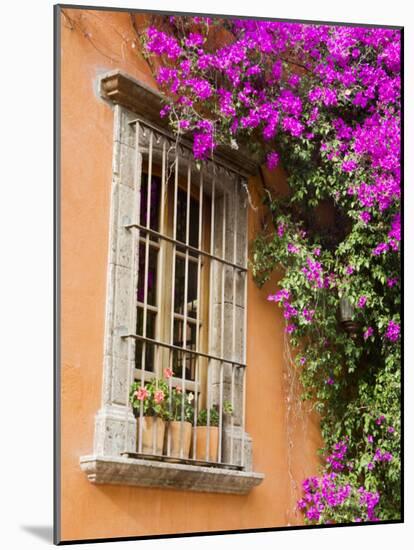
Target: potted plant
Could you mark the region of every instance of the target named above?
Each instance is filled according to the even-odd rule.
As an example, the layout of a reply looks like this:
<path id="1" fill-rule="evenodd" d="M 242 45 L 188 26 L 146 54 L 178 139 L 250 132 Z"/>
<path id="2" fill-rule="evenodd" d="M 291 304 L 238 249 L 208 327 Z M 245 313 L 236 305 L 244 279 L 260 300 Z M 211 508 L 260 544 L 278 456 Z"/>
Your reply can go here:
<path id="1" fill-rule="evenodd" d="M 168 395 L 168 386 L 165 380 L 154 378 L 142 386 L 140 381 L 136 381 L 132 384 L 130 392 L 130 400 L 134 413 L 137 418 L 137 434 L 138 450 L 140 443 L 139 439 L 141 435 L 141 452 L 145 454 L 154 454 L 163 455 L 165 427 L 165 422 L 168 418 L 168 414 L 166 406 Z"/>
<path id="2" fill-rule="evenodd" d="M 194 458 L 198 460 L 204 460 L 214 462 L 218 461 L 219 426 L 220 422 L 219 406 L 215 403 L 208 413 L 208 409 L 203 409 L 198 413 L 197 420 L 197 426 L 194 428 L 195 432 L 194 436 L 195 444 L 195 453 L 193 453 Z M 223 404 L 223 413 L 231 415 L 233 412 L 232 404 L 226 400 Z"/>
<path id="3" fill-rule="evenodd" d="M 194 397 L 194 393 L 183 394 L 181 386 L 177 386 L 172 388 L 172 390 L 169 395 L 168 411 L 169 417 L 167 445 L 169 447 L 167 451 L 168 456 L 179 458 L 188 458 L 190 453 L 191 439 L 194 416 L 194 408 L 193 403 Z"/>

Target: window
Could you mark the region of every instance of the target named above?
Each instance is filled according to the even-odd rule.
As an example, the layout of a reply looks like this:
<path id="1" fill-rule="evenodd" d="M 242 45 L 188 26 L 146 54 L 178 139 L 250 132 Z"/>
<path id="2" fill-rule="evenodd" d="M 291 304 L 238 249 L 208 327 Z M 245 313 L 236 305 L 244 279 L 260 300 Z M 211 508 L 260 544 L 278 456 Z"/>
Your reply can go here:
<path id="1" fill-rule="evenodd" d="M 191 143 L 176 140 L 169 132 L 136 114 L 145 104 L 150 112 L 154 94 L 128 78 L 128 97 L 133 97 L 137 108 L 134 112 L 116 103 L 114 115 L 114 157 L 112 183 L 102 405 L 96 416 L 94 450 L 93 455 L 81 458 L 81 465 L 91 481 L 98 483 L 123 483 L 150 486 L 166 486 L 216 492 L 244 493 L 262 481 L 263 475 L 252 472 L 251 438 L 245 431 L 246 362 L 245 357 L 247 274 L 247 202 L 244 188 L 245 176 L 219 157 L 198 167 L 192 156 Z M 179 385 L 184 393 L 193 392 L 195 411 L 217 407 L 219 421 L 218 454 L 215 460 L 200 461 L 193 448 L 190 459 L 169 461 L 168 451 L 149 457 L 142 453 L 140 430 L 128 400 L 130 387 L 134 378 L 142 384 L 154 377 L 162 377 L 166 367 L 173 371 L 168 384 Z M 233 415 L 223 415 L 225 402 L 232 403 Z M 130 107 L 123 90 L 119 98 Z M 125 77 L 116 74 L 118 88 Z M 144 94 L 145 102 L 137 102 L 138 94 Z M 108 88 L 113 95 L 113 81 Z"/>
<path id="2" fill-rule="evenodd" d="M 160 176 L 152 174 L 150 183 L 151 195 L 148 201 L 148 173 L 142 173 L 140 201 L 137 304 L 137 325 L 136 334 L 143 339 L 137 339 L 135 346 L 135 374 L 139 378 L 144 370 L 144 379 L 148 379 L 148 374 L 161 376 L 165 367 L 171 368 L 175 378 L 182 376 L 182 368 L 185 368 L 185 378 L 187 382 L 195 382 L 196 361 L 194 354 L 184 358 L 181 352 L 174 353 L 169 358 L 153 341 L 168 342 L 177 348 L 183 348 L 194 351 L 198 349 L 206 350 L 207 322 L 206 310 L 200 307 L 208 298 L 209 284 L 206 259 L 201 256 L 200 252 L 204 247 L 209 226 L 209 212 L 202 205 L 201 188 L 194 189 L 189 178 L 188 189 L 184 189 L 184 182 L 178 181 L 175 201 L 173 176 L 164 182 Z M 196 390 L 194 384 L 189 384 L 188 389 Z M 164 208 L 160 208 L 160 201 L 164 200 Z M 174 211 L 176 224 L 174 232 Z"/>
<path id="3" fill-rule="evenodd" d="M 184 146 L 177 150 L 175 139 L 167 133 L 137 118 L 130 123 L 136 131 L 135 148 L 136 160 L 135 189 L 138 217 L 136 223 L 125 224 L 138 248 L 136 288 L 136 320 L 131 321 L 136 330 L 127 335 L 135 360 L 134 377 L 143 386 L 152 376 L 161 377 L 166 368 L 172 369 L 173 377 L 168 384 L 180 387 L 183 396 L 190 391 L 194 394 L 195 427 L 198 413 L 202 408 L 206 409 L 208 427 L 212 407 L 218 411 L 219 434 L 218 439 L 218 458 L 213 460 L 225 467 L 244 467 L 244 445 L 242 440 L 239 455 L 235 461 L 235 426 L 240 427 L 244 421 L 244 345 L 243 338 L 245 317 L 244 296 L 246 289 L 246 237 L 239 232 L 239 199 L 243 192 L 239 177 L 217 179 L 214 169 L 209 176 L 204 167 L 198 168 L 191 156 L 191 148 Z M 137 447 L 138 455 L 142 454 L 142 430 L 140 420 Z M 227 402 L 234 412 L 229 418 L 225 417 L 223 411 Z M 196 445 L 193 444 L 192 460 L 197 460 Z M 236 391 L 241 395 L 236 402 Z"/>

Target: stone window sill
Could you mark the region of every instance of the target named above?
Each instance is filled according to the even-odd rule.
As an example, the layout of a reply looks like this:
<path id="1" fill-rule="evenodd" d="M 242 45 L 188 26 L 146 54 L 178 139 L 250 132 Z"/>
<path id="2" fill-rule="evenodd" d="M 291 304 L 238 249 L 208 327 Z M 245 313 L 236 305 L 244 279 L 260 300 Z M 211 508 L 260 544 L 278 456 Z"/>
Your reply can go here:
<path id="1" fill-rule="evenodd" d="M 114 457 L 92 455 L 81 457 L 80 462 L 81 469 L 85 472 L 90 482 L 97 484 L 106 484 L 164 488 L 170 488 L 191 491 L 232 494 L 245 495 L 254 487 L 260 484 L 264 478 L 264 474 L 255 472 L 237 471 L 221 468 L 205 467 L 178 463 L 174 464 L 151 460 Z"/>

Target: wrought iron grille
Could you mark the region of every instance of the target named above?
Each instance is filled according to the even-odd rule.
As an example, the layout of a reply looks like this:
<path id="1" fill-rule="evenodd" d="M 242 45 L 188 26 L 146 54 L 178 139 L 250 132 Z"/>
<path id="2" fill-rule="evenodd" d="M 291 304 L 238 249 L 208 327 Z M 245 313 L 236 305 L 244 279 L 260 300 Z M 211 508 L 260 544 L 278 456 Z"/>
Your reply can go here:
<path id="1" fill-rule="evenodd" d="M 197 429 L 192 429 L 191 456 L 185 457 L 183 449 L 184 413 L 181 417 L 179 456 L 171 456 L 171 434 L 168 428 L 162 452 L 157 452 L 157 422 L 154 429 L 152 453 L 143 453 L 144 412 L 142 402 L 137 421 L 137 453 L 127 452 L 125 456 L 243 469 L 244 463 L 246 373 L 246 348 L 244 340 L 246 332 L 247 262 L 247 234 L 241 243 L 238 218 L 243 194 L 243 177 L 233 172 L 229 182 L 215 174 L 215 162 L 210 161 L 201 168 L 196 166 L 189 144 L 178 143 L 172 135 L 138 119 L 131 122 L 135 127 L 135 171 L 134 182 L 136 201 L 133 221 L 122 224 L 124 230 L 131 232 L 132 242 L 131 254 L 135 262 L 132 285 L 136 290 L 136 307 L 131 309 L 128 333 L 124 336 L 128 341 L 128 364 L 136 365 L 129 373 L 128 391 L 134 378 L 142 387 L 153 377 L 162 377 L 165 369 L 171 369 L 173 375 L 168 379 L 169 389 L 179 386 L 182 397 L 182 413 L 190 391 L 194 396 L 194 428 L 197 428 L 198 414 L 202 408 L 206 411 L 206 450 L 200 457 L 197 451 Z M 212 452 L 212 409 L 218 422 L 218 449 L 216 457 Z M 241 439 L 235 451 L 235 427 L 241 428 Z M 226 402 L 230 403 L 233 413 L 227 416 L 224 411 Z M 222 450 L 226 445 L 226 458 Z M 126 433 L 129 424 L 125 422 Z"/>

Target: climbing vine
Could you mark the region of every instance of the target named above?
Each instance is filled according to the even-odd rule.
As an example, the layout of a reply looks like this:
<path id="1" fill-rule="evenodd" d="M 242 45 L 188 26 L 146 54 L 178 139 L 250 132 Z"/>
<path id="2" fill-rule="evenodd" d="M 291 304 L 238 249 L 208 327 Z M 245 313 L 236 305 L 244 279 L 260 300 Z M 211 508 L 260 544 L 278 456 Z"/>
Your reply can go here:
<path id="1" fill-rule="evenodd" d="M 313 402 L 321 417 L 324 465 L 320 476 L 303 481 L 303 497 L 297 504 L 309 523 L 377 521 L 400 518 L 400 86 L 400 30 L 388 29 L 197 17 L 161 17 L 145 31 L 144 46 L 166 99 L 160 116 L 167 117 L 176 134 L 192 133 L 195 158 L 202 163 L 221 143 L 234 149 L 249 146 L 253 155 L 271 171 L 281 163 L 288 176 L 289 194 L 283 198 L 267 193 L 264 198 L 272 217 L 271 227 L 255 239 L 251 259 L 256 284 L 263 285 L 277 267 L 283 266 L 283 276 L 268 299 L 281 307 L 303 387 L 303 397 Z M 319 222 L 322 210 L 333 214 L 333 224 Z"/>

